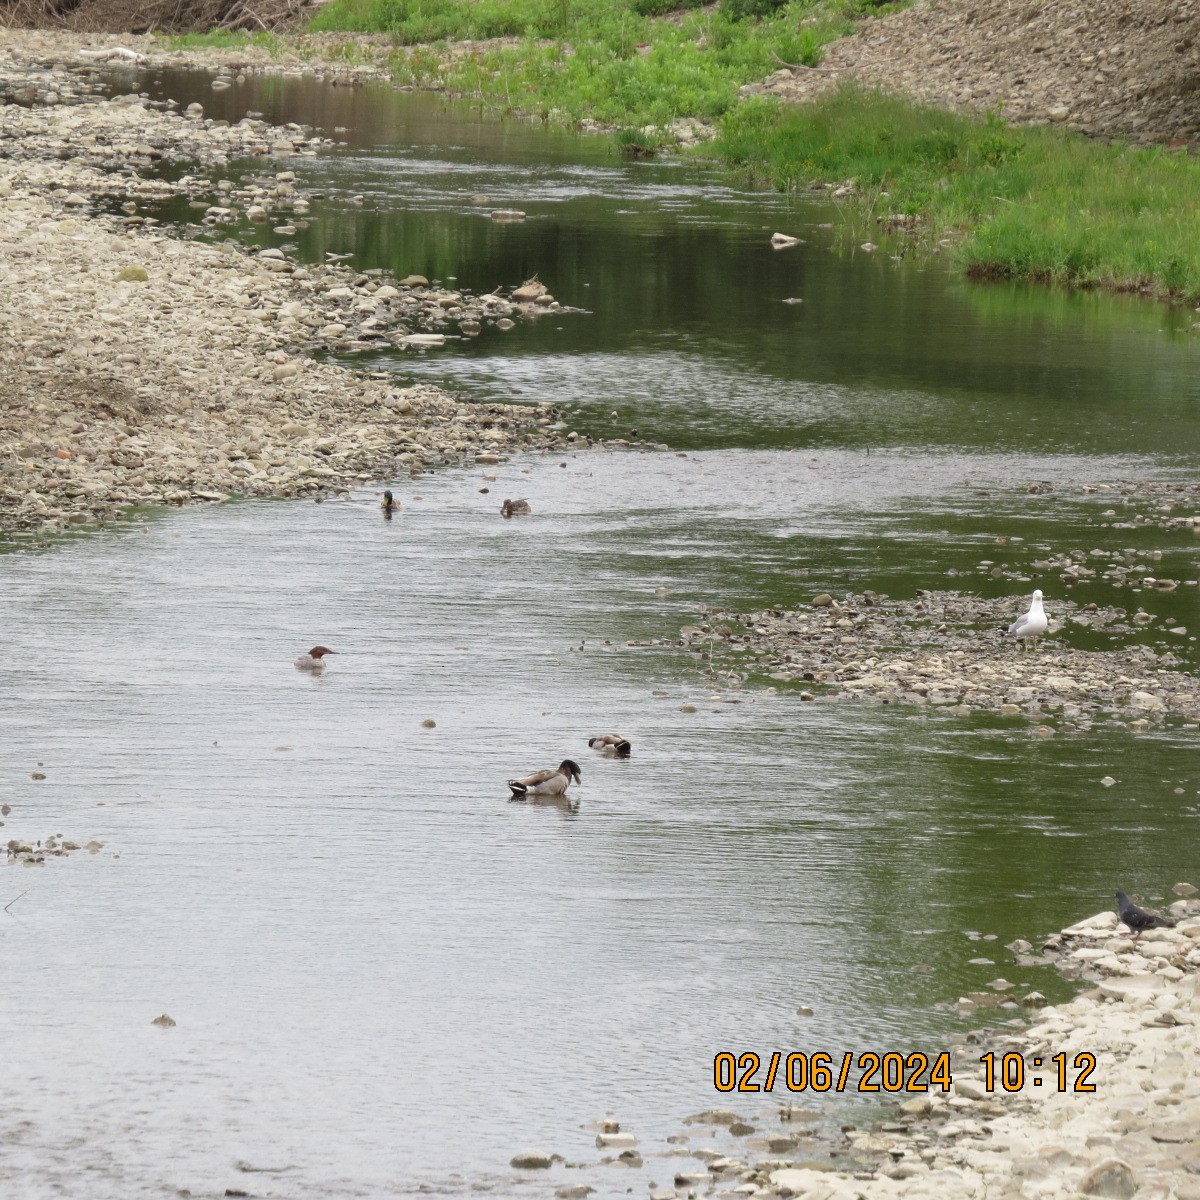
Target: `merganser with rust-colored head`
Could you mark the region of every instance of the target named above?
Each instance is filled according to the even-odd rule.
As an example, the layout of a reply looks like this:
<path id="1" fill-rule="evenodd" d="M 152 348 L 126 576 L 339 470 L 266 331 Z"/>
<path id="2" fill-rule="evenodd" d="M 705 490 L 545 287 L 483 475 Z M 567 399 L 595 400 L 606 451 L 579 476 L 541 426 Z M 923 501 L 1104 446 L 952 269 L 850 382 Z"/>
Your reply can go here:
<path id="1" fill-rule="evenodd" d="M 566 759 L 556 769 L 539 771 L 520 779 L 506 781 L 514 797 L 532 795 L 562 795 L 573 781 L 581 784 L 581 768 L 572 760 Z"/>
<path id="2" fill-rule="evenodd" d="M 325 664 L 323 660 L 325 655 L 338 653 L 323 646 L 317 645 L 308 652 L 298 657 L 294 664 L 297 669 L 308 670 L 324 669 Z"/>

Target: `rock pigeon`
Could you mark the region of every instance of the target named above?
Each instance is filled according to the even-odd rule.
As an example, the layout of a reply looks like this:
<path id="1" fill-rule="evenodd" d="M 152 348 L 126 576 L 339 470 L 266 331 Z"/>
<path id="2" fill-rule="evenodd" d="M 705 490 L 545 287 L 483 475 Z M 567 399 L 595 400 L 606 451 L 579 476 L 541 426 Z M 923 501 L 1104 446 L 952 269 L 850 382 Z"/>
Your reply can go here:
<path id="1" fill-rule="evenodd" d="M 1116 894 L 1119 918 L 1133 933 L 1135 939 L 1145 930 L 1156 928 L 1173 928 L 1173 922 L 1147 911 L 1133 904 L 1124 893 L 1118 890 Z"/>

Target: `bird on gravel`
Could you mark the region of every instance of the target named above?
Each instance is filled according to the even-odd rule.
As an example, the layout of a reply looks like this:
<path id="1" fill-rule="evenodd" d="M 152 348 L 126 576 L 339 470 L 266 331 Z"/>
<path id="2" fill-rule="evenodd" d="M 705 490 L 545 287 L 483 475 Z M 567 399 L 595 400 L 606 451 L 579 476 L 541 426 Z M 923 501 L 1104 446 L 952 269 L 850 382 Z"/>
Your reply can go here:
<path id="1" fill-rule="evenodd" d="M 1048 625 L 1048 618 L 1043 608 L 1043 594 L 1041 590 L 1034 590 L 1029 610 L 1010 625 L 1003 633 L 1025 643 L 1026 647 L 1047 631 Z"/>
<path id="2" fill-rule="evenodd" d="M 1173 928 L 1173 922 L 1139 907 L 1131 902 L 1125 894 L 1119 890 L 1115 893 L 1117 902 L 1119 919 L 1132 933 L 1135 940 L 1146 930 L 1157 928 Z"/>

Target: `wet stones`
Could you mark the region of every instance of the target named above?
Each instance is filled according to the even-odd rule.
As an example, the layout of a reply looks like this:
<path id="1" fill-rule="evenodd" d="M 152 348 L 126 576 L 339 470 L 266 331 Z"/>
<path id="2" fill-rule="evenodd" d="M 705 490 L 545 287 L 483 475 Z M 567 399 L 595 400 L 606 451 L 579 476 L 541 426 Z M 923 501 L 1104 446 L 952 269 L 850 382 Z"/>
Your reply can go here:
<path id="1" fill-rule="evenodd" d="M 81 846 L 78 842 L 63 838 L 59 833 L 33 843 L 18 838 L 8 839 L 6 846 L 6 854 L 8 863 L 30 866 L 38 866 L 44 864 L 47 859 L 67 857 L 82 849 L 93 855 L 103 848 L 103 843 L 92 840 Z"/>
<path id="2" fill-rule="evenodd" d="M 882 596 L 848 595 L 838 602 L 828 593 L 817 594 L 806 608 L 733 614 L 721 626 L 685 626 L 680 643 L 703 656 L 712 653 L 712 671 L 744 670 L 745 658 L 752 657 L 754 673 L 778 682 L 821 685 L 825 696 L 941 709 L 958 713 L 984 711 L 1008 718 L 1025 717 L 1034 736 L 1049 737 L 1062 730 L 1086 729 L 1097 721 L 1121 720 L 1136 730 L 1173 719 L 1200 721 L 1200 681 L 1167 649 L 1160 651 L 1134 640 L 1135 626 L 1125 621 L 1125 611 L 1060 599 L 1052 601 L 1050 632 L 1037 650 L 1022 654 L 999 636 L 1021 602 L 988 600 L 958 592 L 926 592 L 910 600 L 892 600 Z M 1072 648 L 1067 641 L 1075 624 L 1106 632 L 1111 649 Z M 801 700 L 822 694 L 806 685 Z"/>
<path id="3" fill-rule="evenodd" d="M 0 415 L 0 460 L 0 528 L 47 531 L 114 518 L 132 505 L 218 501 L 231 495 L 320 496 L 374 478 L 485 454 L 498 463 L 509 448 L 553 449 L 564 443 L 544 410 L 460 404 L 430 384 L 404 388 L 305 357 L 306 350 L 367 332 L 377 335 L 406 327 L 409 304 L 422 305 L 421 292 L 334 267 L 301 268 L 274 249 L 253 253 L 161 238 L 116 216 L 77 213 L 64 222 L 58 196 L 64 179 L 100 179 L 90 167 L 58 158 L 46 162 L 0 160 L 0 185 L 19 169 L 20 196 L 0 204 L 0 250 L 8 269 L 0 310 L 5 355 L 0 356 L 0 384 L 7 401 Z M 475 301 L 443 293 L 433 321 L 459 308 L 466 314 Z M 508 300 L 493 295 L 478 302 L 487 313 L 516 311 Z M 95 121 L 137 106 L 107 106 Z"/>
<path id="4" fill-rule="evenodd" d="M 1078 1190 L 1085 1195 L 1103 1198 L 1107 1200 L 1131 1200 L 1137 1189 L 1137 1182 L 1132 1168 L 1128 1163 L 1118 1159 L 1108 1159 L 1087 1172 L 1079 1182 Z"/>
<path id="5" fill-rule="evenodd" d="M 637 1144 L 637 1139 L 633 1134 L 625 1132 L 602 1132 L 596 1136 L 596 1146 L 600 1149 L 616 1149 L 620 1150 L 634 1148 Z"/>
<path id="6" fill-rule="evenodd" d="M 551 1156 L 535 1151 L 525 1151 L 515 1155 L 510 1161 L 510 1166 L 522 1170 L 538 1170 L 549 1169 L 552 1164 Z"/>

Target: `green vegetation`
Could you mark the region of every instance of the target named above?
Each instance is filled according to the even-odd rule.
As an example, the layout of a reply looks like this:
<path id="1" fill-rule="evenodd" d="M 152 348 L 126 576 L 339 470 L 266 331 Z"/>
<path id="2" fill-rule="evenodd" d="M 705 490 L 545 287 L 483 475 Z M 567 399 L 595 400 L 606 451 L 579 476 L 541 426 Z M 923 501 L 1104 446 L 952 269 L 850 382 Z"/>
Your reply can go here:
<path id="1" fill-rule="evenodd" d="M 1079 286 L 1098 286 L 1200 297 L 1200 163 L 1175 150 L 1099 144 L 1055 128 L 1010 126 L 999 120 L 959 116 L 876 93 L 845 89 L 808 106 L 790 108 L 763 102 L 745 103 L 725 120 L 719 148 L 726 158 L 785 189 L 819 180 L 855 180 L 863 215 L 881 219 L 920 217 L 926 238 L 962 235 L 954 251 L 960 263 L 975 277 L 1021 278 Z"/>
<path id="2" fill-rule="evenodd" d="M 652 154 L 670 139 L 663 128 L 682 116 L 714 121 L 722 135 L 710 149 L 781 188 L 854 179 L 857 199 L 846 209 L 875 234 L 878 220 L 924 242 L 952 238 L 954 255 L 969 274 L 1200 297 L 1200 165 L 1183 153 L 1094 143 L 1058 128 L 1017 128 L 999 120 L 960 116 L 874 93 L 845 89 L 803 107 L 738 98 L 740 85 L 764 78 L 783 63 L 816 65 L 827 42 L 849 31 L 862 15 L 886 10 L 875 0 L 722 0 L 718 6 L 698 7 L 699 0 L 332 0 L 312 20 L 313 31 L 386 32 L 395 44 L 389 65 L 399 81 L 470 96 L 494 108 L 572 124 L 587 119 L 615 126 L 617 146 L 626 155 Z M 175 39 L 175 45 L 280 45 L 271 35 L 219 34 Z M 358 54 L 352 39 L 343 50 L 349 59 Z"/>
<path id="3" fill-rule="evenodd" d="M 177 35 L 163 36 L 161 41 L 171 49 L 182 50 L 211 48 L 224 49 L 243 49 L 251 47 L 259 47 L 268 51 L 274 57 L 282 53 L 283 42 L 277 35 L 268 32 L 252 33 L 237 31 L 214 30 L 206 33 L 188 33 Z"/>
<path id="4" fill-rule="evenodd" d="M 665 10 L 663 0 L 334 0 L 315 15 L 311 29 L 390 33 L 397 46 L 391 67 L 401 81 L 421 86 L 436 80 L 450 91 L 482 99 L 501 111 L 519 111 L 570 122 L 588 118 L 623 127 L 667 124 L 678 117 L 719 118 L 736 106 L 739 86 L 762 78 L 784 63 L 816 64 L 825 43 L 849 31 L 864 12 L 879 11 L 875 0 L 791 0 L 772 8 L 773 0 L 726 0 L 720 7 L 701 8 L 675 3 L 669 17 L 655 16 Z M 477 45 L 450 53 L 444 43 L 509 38 L 508 44 Z M 733 18 L 725 6 L 738 4 L 741 17 L 772 9 L 762 20 Z"/>

